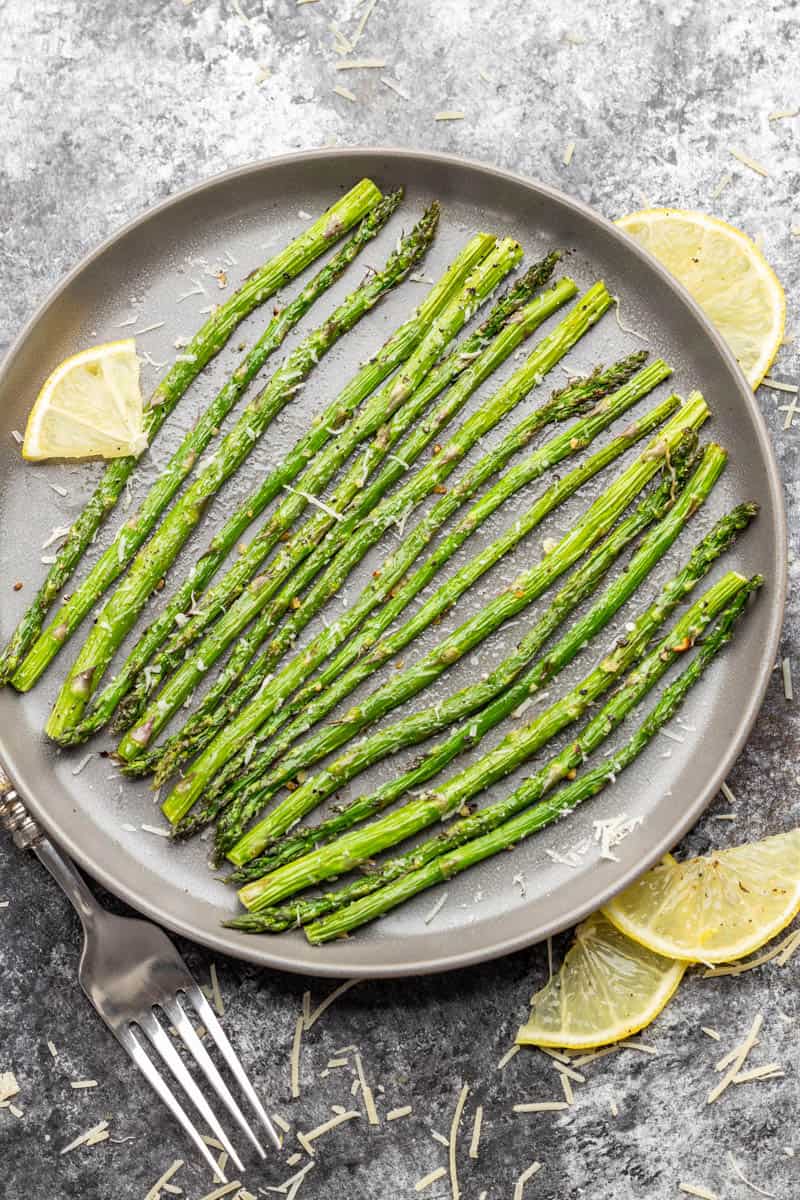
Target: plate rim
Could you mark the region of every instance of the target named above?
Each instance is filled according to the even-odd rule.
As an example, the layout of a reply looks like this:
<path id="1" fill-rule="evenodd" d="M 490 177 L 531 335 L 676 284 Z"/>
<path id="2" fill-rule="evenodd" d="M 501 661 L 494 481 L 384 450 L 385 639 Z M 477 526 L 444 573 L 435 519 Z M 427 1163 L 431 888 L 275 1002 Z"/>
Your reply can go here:
<path id="1" fill-rule="evenodd" d="M 358 145 L 297 151 L 258 160 L 222 171 L 181 189 L 134 216 L 96 245 L 47 293 L 10 344 L 0 363 L 0 386 L 30 334 L 72 282 L 108 250 L 134 230 L 191 197 L 241 177 L 263 173 L 297 162 L 383 158 L 410 166 L 419 161 L 471 170 L 522 186 L 536 196 L 559 203 L 620 241 L 664 281 L 677 300 L 692 312 L 738 382 L 737 394 L 753 419 L 759 447 L 767 469 L 765 482 L 777 516 L 773 532 L 779 571 L 769 590 L 769 627 L 762 660 L 765 664 L 709 781 L 662 838 L 616 880 L 601 888 L 591 903 L 576 903 L 567 914 L 539 925 L 534 934 L 519 933 L 486 947 L 462 950 L 419 961 L 343 965 L 327 962 L 312 945 L 288 960 L 279 949 L 280 940 L 229 941 L 221 926 L 218 934 L 171 915 L 154 900 L 117 881 L 112 872 L 75 842 L 68 827 L 62 828 L 38 800 L 33 789 L 20 780 L 19 793 L 37 821 L 92 878 L 139 913 L 180 935 L 218 952 L 253 964 L 292 973 L 332 978 L 399 978 L 461 969 L 524 949 L 576 924 L 641 875 L 696 823 L 741 753 L 759 713 L 768 686 L 782 631 L 788 575 L 788 536 L 782 479 L 765 419 L 733 353 L 687 290 L 649 253 L 605 215 L 557 188 L 515 171 L 458 154 L 393 146 Z M 5 748 L 5 738 L 0 730 L 0 748 L 9 778 L 17 785 Z"/>

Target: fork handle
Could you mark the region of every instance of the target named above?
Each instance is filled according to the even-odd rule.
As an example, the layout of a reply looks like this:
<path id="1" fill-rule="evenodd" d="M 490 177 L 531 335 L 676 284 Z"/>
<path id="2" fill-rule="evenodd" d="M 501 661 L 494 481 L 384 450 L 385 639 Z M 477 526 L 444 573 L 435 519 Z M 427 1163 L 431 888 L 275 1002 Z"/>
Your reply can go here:
<path id="1" fill-rule="evenodd" d="M 0 825 L 10 832 L 15 845 L 21 849 L 32 850 L 69 899 L 79 916 L 85 930 L 92 924 L 95 917 L 102 910 L 72 862 L 56 844 L 51 841 L 28 811 L 2 766 L 0 764 Z"/>

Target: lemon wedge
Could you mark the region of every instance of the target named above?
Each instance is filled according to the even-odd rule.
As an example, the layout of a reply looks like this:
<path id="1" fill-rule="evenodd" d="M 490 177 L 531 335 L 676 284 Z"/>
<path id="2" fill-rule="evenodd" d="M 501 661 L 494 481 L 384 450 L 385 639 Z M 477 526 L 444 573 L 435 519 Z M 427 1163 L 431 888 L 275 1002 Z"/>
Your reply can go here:
<path id="1" fill-rule="evenodd" d="M 620 217 L 616 223 L 659 260 L 687 289 L 731 348 L 751 386 L 757 388 L 774 360 L 784 335 L 786 303 L 782 286 L 756 244 L 745 234 L 723 221 L 700 212 L 669 208 L 651 208 Z"/>
<path id="2" fill-rule="evenodd" d="M 30 461 L 54 458 L 76 458 L 101 457 L 108 459 L 139 454 L 146 448 L 147 440 L 143 430 L 143 403 L 139 380 L 139 364 L 133 338 L 92 347 L 66 359 L 51 374 L 41 389 L 28 418 L 22 450 L 23 457 Z"/>
<path id="3" fill-rule="evenodd" d="M 746 957 L 777 935 L 800 912 L 800 828 L 789 832 L 682 862 L 667 857 L 603 908 L 604 913 L 620 931 L 650 951 L 686 962 L 727 963 Z"/>
<path id="4" fill-rule="evenodd" d="M 652 1022 L 674 994 L 684 973 L 685 965 L 653 952 L 625 936 L 600 912 L 592 915 L 577 928 L 574 942 L 567 953 L 560 969 L 533 998 L 530 1017 L 517 1036 L 518 1043 L 578 1050 L 587 1050 L 625 1039 Z"/>

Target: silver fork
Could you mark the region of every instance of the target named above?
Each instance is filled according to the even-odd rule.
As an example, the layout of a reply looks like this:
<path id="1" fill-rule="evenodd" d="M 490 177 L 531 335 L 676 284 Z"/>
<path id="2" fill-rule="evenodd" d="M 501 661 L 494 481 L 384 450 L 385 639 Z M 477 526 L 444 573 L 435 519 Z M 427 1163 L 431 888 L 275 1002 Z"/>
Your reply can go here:
<path id="1" fill-rule="evenodd" d="M 239 1171 L 245 1170 L 241 1160 L 156 1013 L 157 1008 L 165 1014 L 211 1085 L 262 1159 L 267 1154 L 199 1037 L 184 1006 L 189 1001 L 277 1149 L 281 1143 L 214 1012 L 169 938 L 156 926 L 143 920 L 113 916 L 98 904 L 69 858 L 50 840 L 29 813 L 0 766 L 0 823 L 8 830 L 19 848 L 32 850 L 65 893 L 81 919 L 84 941 L 78 972 L 82 988 L 97 1011 L 185 1131 L 221 1183 L 228 1182 L 204 1140 L 145 1049 L 145 1044 L 163 1061 Z"/>

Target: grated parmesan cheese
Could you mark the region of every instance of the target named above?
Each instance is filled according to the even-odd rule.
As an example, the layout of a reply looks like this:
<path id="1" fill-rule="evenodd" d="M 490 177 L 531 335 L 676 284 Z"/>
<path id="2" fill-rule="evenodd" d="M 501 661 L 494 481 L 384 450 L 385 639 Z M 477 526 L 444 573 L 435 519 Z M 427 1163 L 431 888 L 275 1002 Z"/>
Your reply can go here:
<path id="1" fill-rule="evenodd" d="M 566 147 L 563 156 L 563 162 L 565 166 L 570 166 L 574 153 L 576 145 L 574 141 L 570 141 Z"/>
<path id="2" fill-rule="evenodd" d="M 363 1069 L 363 1065 L 360 1054 L 357 1050 L 354 1057 L 357 1075 L 368 1121 L 368 1124 L 376 1126 L 380 1123 L 375 1105 L 372 1091 L 366 1080 Z"/>
<path id="3" fill-rule="evenodd" d="M 523 1196 L 525 1184 L 529 1179 L 539 1171 L 541 1167 L 541 1163 L 537 1162 L 533 1162 L 520 1174 L 516 1181 L 513 1196 L 513 1200 L 523 1200 Z"/>
<path id="4" fill-rule="evenodd" d="M 464 112 L 460 110 L 442 110 L 434 114 L 434 121 L 452 121 L 463 120 L 465 116 Z"/>
<path id="5" fill-rule="evenodd" d="M 730 1152 L 729 1151 L 727 1156 L 731 1166 L 738 1177 L 746 1186 L 759 1195 L 775 1200 L 775 1193 L 769 1192 L 754 1184 L 746 1178 Z"/>
<path id="6" fill-rule="evenodd" d="M 448 898 L 448 893 L 444 892 L 443 894 L 423 919 L 426 926 L 431 923 L 443 908 Z"/>
<path id="7" fill-rule="evenodd" d="M 730 1059 L 730 1066 L 720 1082 L 708 1093 L 706 1104 L 714 1103 L 724 1092 L 739 1072 L 756 1042 L 763 1020 L 763 1015 L 760 1011 L 756 1016 L 748 1033 L 743 1042 L 716 1066 L 719 1071 Z"/>
<path id="8" fill-rule="evenodd" d="M 682 1181 L 678 1186 L 679 1191 L 691 1196 L 699 1198 L 699 1200 L 719 1200 L 716 1194 L 701 1186 L 690 1184 Z"/>
<path id="9" fill-rule="evenodd" d="M 85 768 L 91 760 L 96 756 L 96 752 L 89 752 L 84 756 L 72 770 L 72 775 L 75 776 L 79 775 Z"/>
<path id="10" fill-rule="evenodd" d="M 141 830 L 159 837 L 168 839 L 171 835 L 169 831 L 146 824 L 141 824 Z"/>
<path id="11" fill-rule="evenodd" d="M 513 1105 L 513 1111 L 520 1113 L 533 1113 L 562 1111 L 568 1108 L 569 1104 L 565 1101 L 549 1101 L 545 1102 L 521 1103 Z"/>
<path id="12" fill-rule="evenodd" d="M 496 1070 L 502 1070 L 521 1049 L 520 1045 L 515 1044 L 502 1056 L 497 1065 Z"/>
<path id="13" fill-rule="evenodd" d="M 356 95 L 349 89 L 343 86 L 337 85 L 332 89 L 335 94 L 351 102 L 356 103 L 357 99 Z"/>
<path id="14" fill-rule="evenodd" d="M 360 1112 L 353 1110 L 337 1114 L 308 1132 L 304 1133 L 298 1131 L 296 1136 L 308 1154 L 313 1155 L 314 1151 L 310 1144 L 319 1137 L 342 1124 L 351 1120 L 360 1118 Z"/>
<path id="15" fill-rule="evenodd" d="M 304 1027 L 304 1018 L 302 1015 L 297 1018 L 290 1058 L 290 1078 L 291 1094 L 293 1098 L 298 1098 L 300 1094 L 299 1069 L 300 1054 L 302 1035 Z"/>
<path id="16" fill-rule="evenodd" d="M 425 1176 L 420 1179 L 415 1183 L 414 1188 L 415 1192 L 421 1192 L 447 1174 L 443 1167 L 438 1167 Z"/>
<path id="17" fill-rule="evenodd" d="M 785 392 L 791 394 L 797 394 L 800 390 L 797 385 L 791 384 L 765 376 L 761 382 L 760 386 L 764 386 L 770 389 Z"/>
<path id="18" fill-rule="evenodd" d="M 53 528 L 45 541 L 41 544 L 40 549 L 45 550 L 57 542 L 61 541 L 69 535 L 71 526 L 58 526 Z"/>
<path id="19" fill-rule="evenodd" d="M 144 1200 L 161 1200 L 161 1193 L 166 1187 L 175 1174 L 184 1166 L 184 1160 L 177 1159 L 172 1163 L 162 1175 L 153 1185 L 147 1193 Z"/>
<path id="20" fill-rule="evenodd" d="M 98 1086 L 97 1080 L 87 1079 L 85 1080 L 71 1081 L 70 1086 L 75 1090 L 93 1088 Z"/>
<path id="21" fill-rule="evenodd" d="M 389 1111 L 386 1115 L 386 1120 L 391 1121 L 403 1118 L 412 1114 L 413 1110 L 411 1105 L 408 1105 L 396 1108 Z"/>
<path id="22" fill-rule="evenodd" d="M 460 1200 L 461 1193 L 458 1181 L 456 1154 L 458 1135 L 463 1111 L 469 1091 L 469 1085 L 464 1084 L 459 1095 L 450 1127 L 449 1148 L 449 1170 L 451 1185 L 452 1200 Z"/>
<path id="23" fill-rule="evenodd" d="M 784 693 L 785 699 L 789 702 L 793 702 L 793 686 L 791 662 L 788 657 L 784 657 L 782 661 L 782 673 Z"/>
<path id="24" fill-rule="evenodd" d="M 338 61 L 335 65 L 335 70 L 339 71 L 352 70 L 361 70 L 382 69 L 387 65 L 385 60 L 379 59 L 366 59 L 347 59 Z"/>
<path id="25" fill-rule="evenodd" d="M 109 1120 L 103 1120 L 76 1138 L 61 1150 L 59 1153 L 63 1155 L 83 1145 L 89 1146 L 108 1138 L 108 1132 Z"/>
<path id="26" fill-rule="evenodd" d="M 483 1108 L 480 1104 L 476 1110 L 470 1143 L 469 1152 L 469 1158 L 477 1160 L 479 1155 L 479 1146 L 483 1116 Z"/>
<path id="27" fill-rule="evenodd" d="M 388 77 L 381 76 L 380 81 L 382 84 L 397 94 L 401 98 L 406 101 L 410 101 L 410 96 L 393 80 Z"/>
<path id="28" fill-rule="evenodd" d="M 352 979 L 342 984 L 338 987 L 312 1012 L 308 1011 L 305 1015 L 305 1029 L 309 1030 L 324 1013 L 337 999 L 348 991 L 358 983 L 359 979 Z M 309 998 L 310 1003 L 310 993 L 305 993 Z"/>
<path id="29" fill-rule="evenodd" d="M 763 177 L 769 177 L 769 171 L 761 164 L 736 148 L 732 147 L 728 147 L 729 153 L 741 163 L 757 174 Z"/>
<path id="30" fill-rule="evenodd" d="M 612 296 L 614 307 L 616 321 L 619 327 L 622 331 L 630 334 L 645 342 L 649 342 L 649 338 L 645 335 L 633 328 L 623 324 L 620 314 L 620 302 L 618 296 Z"/>

